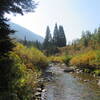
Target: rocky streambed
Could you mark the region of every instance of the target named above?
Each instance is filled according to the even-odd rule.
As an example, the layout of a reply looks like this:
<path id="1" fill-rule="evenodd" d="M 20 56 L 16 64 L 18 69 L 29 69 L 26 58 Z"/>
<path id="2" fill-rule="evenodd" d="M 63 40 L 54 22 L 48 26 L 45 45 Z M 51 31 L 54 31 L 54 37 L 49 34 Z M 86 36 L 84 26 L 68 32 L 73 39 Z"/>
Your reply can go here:
<path id="1" fill-rule="evenodd" d="M 100 100 L 100 86 L 98 85 L 98 81 L 99 79 L 95 77 L 94 77 L 91 75 L 84 73 L 86 74 L 82 73 L 76 73 L 74 72 L 73 74 L 73 69 L 71 68 L 67 68 L 67 70 L 64 64 L 60 65 L 61 64 L 51 64 L 49 68 L 48 68 L 43 76 L 44 79 L 43 83 L 44 85 L 42 87 L 38 88 L 37 97 L 39 96 L 40 97 L 36 99 L 39 100 Z"/>

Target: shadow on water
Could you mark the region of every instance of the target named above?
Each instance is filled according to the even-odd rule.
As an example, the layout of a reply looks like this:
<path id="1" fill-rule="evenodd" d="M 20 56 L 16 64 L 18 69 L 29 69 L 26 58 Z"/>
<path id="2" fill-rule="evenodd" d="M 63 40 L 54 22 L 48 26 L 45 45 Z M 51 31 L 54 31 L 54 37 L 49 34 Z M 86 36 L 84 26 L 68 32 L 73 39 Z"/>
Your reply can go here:
<path id="1" fill-rule="evenodd" d="M 100 88 L 97 86 L 96 79 L 89 75 L 85 74 L 73 74 L 65 73 L 62 71 L 64 70 L 59 67 L 51 67 L 47 70 L 47 74 L 48 72 L 51 73 L 49 72 L 53 73 L 49 76 L 48 74 L 47 78 L 48 76 L 48 81 L 45 86 L 45 90 L 42 94 L 42 100 L 100 100 Z M 84 80 L 89 80 L 85 82 Z"/>

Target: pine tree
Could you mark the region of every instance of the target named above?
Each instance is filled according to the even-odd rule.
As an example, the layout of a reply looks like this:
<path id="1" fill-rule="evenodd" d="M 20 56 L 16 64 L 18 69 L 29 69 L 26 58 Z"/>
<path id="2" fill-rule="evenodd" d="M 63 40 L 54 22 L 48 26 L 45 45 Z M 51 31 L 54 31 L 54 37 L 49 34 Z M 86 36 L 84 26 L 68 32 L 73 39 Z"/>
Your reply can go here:
<path id="1" fill-rule="evenodd" d="M 43 47 L 47 56 L 51 54 L 52 50 L 51 51 L 52 45 L 52 36 L 51 35 L 49 26 L 47 26 L 46 33 L 46 35 L 43 43 Z"/>
<path id="2" fill-rule="evenodd" d="M 27 45 L 27 40 L 25 35 L 24 40 L 24 45 L 28 46 Z"/>
<path id="3" fill-rule="evenodd" d="M 86 47 L 88 46 L 88 41 L 86 37 L 86 35 L 84 31 L 82 31 L 82 38 L 81 38 L 83 46 Z"/>
<path id="4" fill-rule="evenodd" d="M 40 42 L 37 40 L 34 42 L 33 42 L 35 47 L 40 50 L 42 50 L 42 46 Z"/>
<path id="5" fill-rule="evenodd" d="M 52 40 L 52 36 L 51 35 L 49 26 L 47 26 L 46 33 L 46 34 L 43 45 L 44 49 L 48 49 L 46 48 L 50 47 L 51 42 Z"/>
<path id="6" fill-rule="evenodd" d="M 53 43 L 56 47 L 60 46 L 58 45 L 59 39 L 59 34 L 58 36 L 59 32 L 57 24 L 55 24 L 53 36 Z"/>
<path id="7" fill-rule="evenodd" d="M 63 28 L 64 27 L 60 25 L 59 27 L 58 38 L 58 45 L 59 47 L 63 47 L 66 46 L 66 40 L 65 33 Z"/>
<path id="8" fill-rule="evenodd" d="M 12 50 L 14 46 L 14 43 L 13 45 L 12 41 L 9 36 L 10 34 L 14 33 L 14 31 L 10 29 L 9 25 L 7 23 L 8 19 L 5 17 L 5 13 L 7 13 L 22 14 L 23 16 L 24 12 L 29 12 L 33 11 L 33 10 L 35 7 L 35 2 L 31 0 L 0 0 L 0 99 L 3 100 L 15 100 L 10 97 L 12 93 L 12 81 L 14 78 L 14 77 L 11 72 L 12 70 L 13 60 L 10 59 L 9 52 L 12 51 Z M 2 93 L 2 97 L 1 95 Z"/>
<path id="9" fill-rule="evenodd" d="M 98 28 L 97 37 L 97 41 L 100 45 L 100 27 Z"/>

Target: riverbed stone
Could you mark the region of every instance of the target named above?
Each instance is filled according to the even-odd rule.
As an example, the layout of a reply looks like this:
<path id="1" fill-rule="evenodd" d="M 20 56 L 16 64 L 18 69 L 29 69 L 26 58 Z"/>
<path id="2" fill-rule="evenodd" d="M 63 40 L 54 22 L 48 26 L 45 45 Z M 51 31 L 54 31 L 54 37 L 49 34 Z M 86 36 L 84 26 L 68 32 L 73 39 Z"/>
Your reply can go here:
<path id="1" fill-rule="evenodd" d="M 100 80 L 98 80 L 98 84 L 100 87 Z"/>
<path id="2" fill-rule="evenodd" d="M 35 89 L 39 92 L 42 92 L 42 89 L 40 88 Z"/>
<path id="3" fill-rule="evenodd" d="M 42 92 L 46 92 L 46 89 L 43 89 Z"/>
<path id="4" fill-rule="evenodd" d="M 35 96 L 41 96 L 41 92 L 37 92 L 36 91 Z"/>

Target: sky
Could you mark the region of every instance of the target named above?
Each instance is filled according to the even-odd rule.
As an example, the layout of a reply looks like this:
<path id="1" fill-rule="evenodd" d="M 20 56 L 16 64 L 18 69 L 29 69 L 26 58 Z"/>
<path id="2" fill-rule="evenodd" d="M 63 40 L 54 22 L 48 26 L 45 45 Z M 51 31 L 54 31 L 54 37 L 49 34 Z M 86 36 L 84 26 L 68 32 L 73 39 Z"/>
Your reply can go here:
<path id="1" fill-rule="evenodd" d="M 25 14 L 24 16 L 19 15 L 15 16 L 10 15 L 9 18 L 11 18 L 11 21 L 24 27 L 44 37 L 45 37 L 45 34 L 47 25 L 49 25 L 51 32 L 52 35 L 53 33 L 53 32 L 55 24 L 56 22 L 59 25 L 63 25 L 66 36 L 68 42 L 72 42 L 71 41 L 81 37 L 82 30 L 89 30 L 93 32 L 95 28 L 99 27 L 100 23 L 100 0 L 35 0 L 39 3 L 34 13 Z"/>

